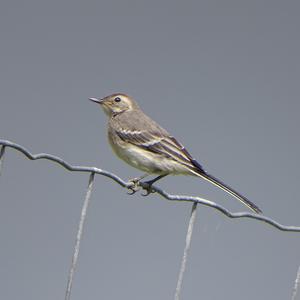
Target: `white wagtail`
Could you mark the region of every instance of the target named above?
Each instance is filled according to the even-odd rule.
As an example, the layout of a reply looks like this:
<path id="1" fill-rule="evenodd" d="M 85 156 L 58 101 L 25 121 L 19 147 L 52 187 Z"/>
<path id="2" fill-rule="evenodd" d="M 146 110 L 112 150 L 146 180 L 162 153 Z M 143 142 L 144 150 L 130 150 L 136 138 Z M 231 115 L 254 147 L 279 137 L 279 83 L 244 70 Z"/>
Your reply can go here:
<path id="1" fill-rule="evenodd" d="M 120 93 L 110 95 L 101 99 L 95 98 L 90 98 L 91 101 L 99 103 L 109 118 L 108 125 L 108 139 L 111 146 L 116 155 L 130 165 L 147 173 L 140 177 L 139 180 L 150 174 L 155 174 L 159 176 L 147 182 L 151 186 L 156 181 L 169 174 L 177 174 L 192 175 L 200 177 L 208 181 L 234 197 L 240 201 L 256 213 L 261 213 L 261 211 L 256 205 L 227 185 L 218 179 L 206 172 L 203 168 L 177 140 L 164 129 L 144 113 L 133 99 L 125 94 Z"/>

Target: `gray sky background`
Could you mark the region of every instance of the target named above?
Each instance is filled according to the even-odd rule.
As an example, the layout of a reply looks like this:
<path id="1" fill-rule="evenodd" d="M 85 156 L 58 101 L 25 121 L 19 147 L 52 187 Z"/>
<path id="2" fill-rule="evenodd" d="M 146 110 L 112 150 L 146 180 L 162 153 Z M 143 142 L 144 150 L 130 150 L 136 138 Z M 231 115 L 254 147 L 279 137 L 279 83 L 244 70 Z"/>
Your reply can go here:
<path id="1" fill-rule="evenodd" d="M 103 96 L 120 91 L 132 95 L 146 112 L 180 140 L 208 171 L 235 188 L 257 204 L 267 215 L 286 225 L 300 225 L 299 177 L 300 43 L 299 34 L 300 20 L 300 1 L 220 1 L 4 1 L 0 4 L 0 96 L 1 102 L 0 119 L 1 137 L 25 146 L 35 153 L 46 152 L 62 157 L 71 163 L 95 166 L 114 172 L 126 179 L 141 174 L 113 156 L 106 140 L 106 117 L 94 104 L 87 102 L 88 97 Z M 144 198 L 138 194 L 131 196 L 109 179 L 97 175 L 72 293 L 72 299 L 172 299 L 174 292 L 185 240 L 190 204 L 168 202 L 155 195 Z M 0 261 L 0 298 L 8 300 L 21 299 L 63 299 L 79 216 L 88 180 L 88 175 L 70 173 L 47 161 L 31 162 L 12 150 L 7 150 L 1 180 L 0 223 L 1 250 Z M 297 269 L 300 263 L 300 234 L 280 232 L 266 225 L 250 220 L 230 220 L 212 209 L 199 206 L 183 290 L 182 299 L 232 299 L 268 299 L 277 300 L 290 299 Z M 209 184 L 190 177 L 168 177 L 158 184 L 171 193 L 198 195 L 219 203 L 234 211 L 244 211 L 246 207 Z"/>

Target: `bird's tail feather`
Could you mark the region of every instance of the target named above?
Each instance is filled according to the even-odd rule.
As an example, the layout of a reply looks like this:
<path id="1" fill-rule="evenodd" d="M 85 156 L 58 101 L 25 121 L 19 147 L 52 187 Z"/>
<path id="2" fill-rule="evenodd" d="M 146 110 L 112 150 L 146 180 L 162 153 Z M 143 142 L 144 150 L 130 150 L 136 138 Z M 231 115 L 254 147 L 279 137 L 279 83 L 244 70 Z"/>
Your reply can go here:
<path id="1" fill-rule="evenodd" d="M 262 211 L 252 202 L 243 196 L 227 185 L 215 177 L 206 173 L 206 172 L 201 171 L 199 172 L 195 171 L 194 174 L 204 179 L 221 189 L 229 194 L 234 197 L 245 205 L 249 208 L 256 213 L 262 213 Z"/>

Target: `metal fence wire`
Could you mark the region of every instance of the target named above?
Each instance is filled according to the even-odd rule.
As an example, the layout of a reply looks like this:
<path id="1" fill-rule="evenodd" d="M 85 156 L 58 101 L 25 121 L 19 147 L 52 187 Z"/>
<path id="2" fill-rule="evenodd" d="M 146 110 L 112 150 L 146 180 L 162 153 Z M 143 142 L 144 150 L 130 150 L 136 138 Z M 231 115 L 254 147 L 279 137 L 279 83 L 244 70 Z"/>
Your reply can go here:
<path id="1" fill-rule="evenodd" d="M 88 207 L 92 192 L 95 176 L 96 175 L 100 175 L 108 177 L 124 188 L 128 189 L 132 188 L 134 183 L 125 181 L 118 176 L 110 172 L 94 167 L 81 166 L 71 165 L 61 158 L 47 153 L 33 154 L 24 147 L 15 143 L 6 140 L 0 139 L 0 176 L 3 170 L 3 164 L 6 148 L 11 148 L 23 154 L 30 160 L 38 160 L 42 159 L 57 163 L 60 166 L 71 172 L 83 172 L 89 174 L 88 186 L 81 213 L 72 260 L 70 268 L 65 296 L 65 300 L 70 300 L 73 280 L 78 259 L 84 224 L 86 217 Z M 179 300 L 182 288 L 182 284 L 187 261 L 188 253 L 190 247 L 193 229 L 196 217 L 196 210 L 198 205 L 204 205 L 212 208 L 220 212 L 226 216 L 233 219 L 247 218 L 266 223 L 279 230 L 290 232 L 300 232 L 300 227 L 296 226 L 289 226 L 283 225 L 269 217 L 252 213 L 242 212 L 235 213 L 231 212 L 219 204 L 203 198 L 183 195 L 174 195 L 170 194 L 156 186 L 151 186 L 152 192 L 157 193 L 165 199 L 171 201 L 188 202 L 192 202 L 192 208 L 190 216 L 186 238 L 186 242 L 179 272 L 174 299 Z M 300 267 L 299 267 L 292 293 L 292 300 L 295 300 L 298 293 L 298 287 L 300 280 Z M 142 188 L 148 189 L 149 185 L 145 182 L 141 182 L 137 184 Z"/>

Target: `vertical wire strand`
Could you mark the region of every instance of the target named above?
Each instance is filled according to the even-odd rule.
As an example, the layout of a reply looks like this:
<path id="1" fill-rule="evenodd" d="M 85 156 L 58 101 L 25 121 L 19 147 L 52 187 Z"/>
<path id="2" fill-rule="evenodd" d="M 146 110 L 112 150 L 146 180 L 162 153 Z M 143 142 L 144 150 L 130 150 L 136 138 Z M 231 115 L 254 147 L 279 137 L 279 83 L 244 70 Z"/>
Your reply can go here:
<path id="1" fill-rule="evenodd" d="M 2 146 L 0 150 L 0 175 L 1 175 L 3 163 L 5 151 L 5 146 Z"/>
<path id="2" fill-rule="evenodd" d="M 186 238 L 186 242 L 184 250 L 184 252 L 181 263 L 181 266 L 178 278 L 175 294 L 175 300 L 179 300 L 182 287 L 183 278 L 186 267 L 188 253 L 190 248 L 192 235 L 196 217 L 196 213 L 197 203 L 193 203 L 192 209 L 191 211 L 189 223 Z"/>
<path id="3" fill-rule="evenodd" d="M 89 178 L 88 186 L 84 202 L 82 208 L 81 213 L 76 239 L 72 261 L 69 273 L 67 287 L 65 295 L 65 300 L 70 300 L 71 292 L 73 281 L 75 271 L 77 264 L 82 237 L 84 225 L 86 218 L 87 209 L 89 204 L 92 190 L 94 181 L 95 173 L 91 171 Z"/>
<path id="4" fill-rule="evenodd" d="M 296 300 L 296 299 L 298 292 L 298 288 L 300 280 L 300 265 L 297 272 L 297 274 L 296 279 L 294 285 L 292 297 L 292 300 Z"/>

